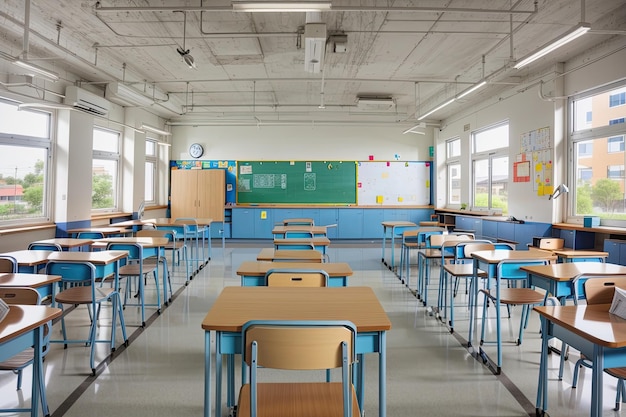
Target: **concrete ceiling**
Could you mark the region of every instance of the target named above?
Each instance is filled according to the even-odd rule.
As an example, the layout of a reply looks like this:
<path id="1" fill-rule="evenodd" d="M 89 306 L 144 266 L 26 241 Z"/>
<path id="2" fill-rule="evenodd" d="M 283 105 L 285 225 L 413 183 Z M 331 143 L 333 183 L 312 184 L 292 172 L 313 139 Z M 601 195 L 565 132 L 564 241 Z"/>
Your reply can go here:
<path id="1" fill-rule="evenodd" d="M 254 13 L 234 12 L 230 1 L 107 0 L 99 2 L 84 0 L 31 0 L 28 22 L 24 0 L 3 0 L 0 10 L 0 51 L 14 57 L 21 55 L 25 45 L 24 26 L 28 26 L 28 59 L 59 73 L 64 80 L 104 90 L 106 82 L 119 81 L 132 85 L 156 100 L 153 111 L 172 121 L 243 124 L 266 123 L 383 123 L 416 124 L 418 117 L 486 77 L 488 85 L 428 117 L 427 121 L 435 122 L 479 101 L 491 97 L 536 74 L 606 42 L 609 38 L 626 34 L 626 1 L 618 0 L 575 1 L 571 0 L 396 0 L 332 0 L 332 10 L 321 12 L 320 21 L 326 24 L 327 38 L 322 73 L 305 72 L 304 28 L 308 13 Z M 513 69 L 513 63 L 583 21 L 591 23 L 590 33 L 521 70 Z M 356 97 L 392 98 L 393 106 L 358 105 Z M 176 49 L 184 46 L 195 59 L 196 69 L 189 69 Z M 345 52 L 335 52 L 334 35 L 346 35 Z M 1 59 L 4 75 L 20 74 L 20 68 Z"/>

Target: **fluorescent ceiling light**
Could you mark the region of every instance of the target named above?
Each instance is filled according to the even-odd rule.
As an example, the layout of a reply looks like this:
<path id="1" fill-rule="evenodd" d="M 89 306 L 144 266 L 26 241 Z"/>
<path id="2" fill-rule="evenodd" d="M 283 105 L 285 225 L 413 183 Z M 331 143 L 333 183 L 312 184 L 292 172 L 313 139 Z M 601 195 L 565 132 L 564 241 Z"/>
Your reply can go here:
<path id="1" fill-rule="evenodd" d="M 529 64 L 568 43 L 583 35 L 590 30 L 590 25 L 587 23 L 579 23 L 578 25 L 554 40 L 546 44 L 530 55 L 518 61 L 514 66 L 514 68 L 519 69 Z"/>
<path id="2" fill-rule="evenodd" d="M 54 72 L 41 67 L 37 65 L 20 59 L 16 59 L 13 63 L 18 66 L 27 70 L 30 71 L 28 75 L 41 76 L 52 81 L 59 81 L 59 75 Z"/>
<path id="3" fill-rule="evenodd" d="M 141 124 L 141 129 L 147 132 L 150 132 L 164 136 L 171 136 L 172 134 L 171 132 L 146 124 Z"/>
<path id="4" fill-rule="evenodd" d="M 483 80 L 464 91 L 459 94 L 459 95 L 455 98 L 460 99 L 468 95 L 486 85 L 486 81 Z"/>
<path id="5" fill-rule="evenodd" d="M 425 114 L 421 116 L 417 119 L 418 121 L 423 119 L 441 109 L 445 107 L 450 104 L 456 100 L 456 98 L 452 98 L 439 106 L 433 109 Z"/>
<path id="6" fill-rule="evenodd" d="M 331 10 L 331 2 L 317 1 L 301 1 L 297 2 L 285 1 L 281 2 L 259 1 L 233 1 L 232 5 L 233 11 L 248 12 L 311 12 L 327 10 Z"/>
<path id="7" fill-rule="evenodd" d="M 107 84 L 105 91 L 105 98 L 123 106 L 141 106 L 145 107 L 154 104 L 154 100 L 136 89 L 119 82 L 112 82 Z"/>
<path id="8" fill-rule="evenodd" d="M 414 129 L 422 129 L 426 127 L 426 123 L 422 122 L 409 128 L 402 132 L 402 134 L 412 133 L 421 135 L 425 135 L 425 132 L 417 131 Z"/>

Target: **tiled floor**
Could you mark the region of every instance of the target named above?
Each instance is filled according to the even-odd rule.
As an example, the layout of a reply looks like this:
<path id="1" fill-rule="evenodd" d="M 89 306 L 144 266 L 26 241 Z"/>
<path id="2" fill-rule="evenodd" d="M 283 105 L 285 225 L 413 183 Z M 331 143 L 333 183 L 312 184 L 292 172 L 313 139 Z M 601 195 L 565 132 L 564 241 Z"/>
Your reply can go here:
<path id="1" fill-rule="evenodd" d="M 224 252 L 216 240 L 211 262 L 185 288 L 183 275 L 177 273 L 174 277 L 175 300 L 157 316 L 155 309 L 148 309 L 149 319 L 145 329 L 138 328 L 138 308 L 128 306 L 125 311 L 131 342 L 127 348 L 119 347 L 111 357 L 105 345 L 99 345 L 96 359 L 100 366 L 96 377 L 91 377 L 88 362 L 89 349 L 77 344 L 64 350 L 62 345 L 53 343 L 45 361 L 48 400 L 52 417 L 117 416 L 201 416 L 203 411 L 204 338 L 200 323 L 223 287 L 240 284 L 235 270 L 242 261 L 255 259 L 261 247 L 268 247 L 268 242 L 228 243 Z M 393 328 L 388 335 L 387 391 L 388 417 L 413 416 L 534 416 L 540 347 L 539 320 L 533 312 L 522 346 L 509 344 L 504 347 L 503 373 L 498 377 L 472 356 L 465 346 L 468 323 L 467 308 L 458 305 L 455 332 L 451 334 L 381 262 L 380 242 L 333 244 L 329 250 L 330 260 L 348 262 L 354 271 L 349 285 L 365 285 L 373 288 L 391 319 Z M 571 389 L 571 374 L 576 355 L 572 352 L 563 381 L 557 381 L 558 355 L 551 355 L 549 388 L 550 416 L 585 416 L 589 414 L 590 370 L 582 370 L 578 388 Z M 17 403 L 30 401 L 30 367 L 25 374 L 23 391 L 15 391 L 16 377 L 7 371 L 0 374 L 0 407 L 14 407 Z M 378 415 L 377 359 L 372 355 L 366 363 L 366 395 L 364 407 L 366 417 Z M 614 416 L 615 380 L 605 375 L 604 416 Z M 77 335 L 86 332 L 88 324 L 87 312 L 79 309 L 68 316 Z M 510 341 L 516 337 L 519 311 L 514 310 L 511 329 L 506 325 L 503 333 Z M 101 332 L 110 331 L 110 324 L 104 316 L 99 327 Z M 53 330 L 53 338 L 59 336 L 60 327 L 57 323 Z M 437 297 L 434 284 L 430 292 L 431 301 Z M 495 356 L 495 347 L 487 346 L 487 350 Z M 465 299 L 459 294 L 459 303 Z"/>

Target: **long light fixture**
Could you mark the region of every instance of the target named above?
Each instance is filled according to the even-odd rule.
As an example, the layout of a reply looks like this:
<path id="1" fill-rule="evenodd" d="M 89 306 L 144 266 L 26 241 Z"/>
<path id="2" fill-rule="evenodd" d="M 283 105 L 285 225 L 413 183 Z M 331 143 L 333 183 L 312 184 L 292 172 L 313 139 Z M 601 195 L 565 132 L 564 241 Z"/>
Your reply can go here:
<path id="1" fill-rule="evenodd" d="M 111 82 L 107 84 L 105 91 L 105 98 L 123 106 L 140 106 L 145 107 L 154 104 L 154 100 L 133 87 L 124 84 L 120 82 Z"/>
<path id="2" fill-rule="evenodd" d="M 55 72 L 46 69 L 30 62 L 19 59 L 17 59 L 12 62 L 16 65 L 31 72 L 27 75 L 39 76 L 43 77 L 51 81 L 55 81 L 55 82 L 59 80 L 59 75 Z"/>
<path id="3" fill-rule="evenodd" d="M 147 132 L 150 132 L 164 136 L 171 136 L 172 134 L 171 132 L 146 124 L 141 124 L 141 129 Z"/>
<path id="4" fill-rule="evenodd" d="M 468 95 L 484 86 L 488 82 L 485 80 L 483 80 L 467 89 L 456 96 L 456 99 L 460 99 Z"/>
<path id="5" fill-rule="evenodd" d="M 536 51 L 520 60 L 514 65 L 514 69 L 519 69 L 529 64 L 568 43 L 583 35 L 591 29 L 589 23 L 581 22 L 576 26 L 557 38 L 544 45 Z"/>
<path id="6" fill-rule="evenodd" d="M 311 12 L 322 11 L 331 9 L 331 1 L 298 1 L 294 2 L 288 1 L 279 1 L 275 2 L 261 1 L 233 1 L 232 4 L 233 11 L 246 12 Z"/>
<path id="7" fill-rule="evenodd" d="M 422 115 L 417 119 L 418 121 L 422 120 L 428 116 L 447 106 L 452 103 L 456 100 L 456 97 L 453 98 L 447 101 L 433 109 L 423 115 Z"/>

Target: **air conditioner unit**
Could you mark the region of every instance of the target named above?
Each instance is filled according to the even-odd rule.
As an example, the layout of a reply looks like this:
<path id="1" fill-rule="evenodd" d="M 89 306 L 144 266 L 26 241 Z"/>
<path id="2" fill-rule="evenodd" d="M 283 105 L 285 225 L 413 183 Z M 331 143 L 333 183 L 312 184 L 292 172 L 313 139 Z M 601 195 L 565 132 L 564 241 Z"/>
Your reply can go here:
<path id="1" fill-rule="evenodd" d="M 326 23 L 306 23 L 304 34 L 305 52 L 305 72 L 319 73 L 323 65 L 326 43 Z"/>
<path id="2" fill-rule="evenodd" d="M 391 97 L 367 97 L 361 96 L 357 98 L 357 109 L 365 111 L 387 111 L 395 109 L 395 100 Z"/>
<path id="3" fill-rule="evenodd" d="M 105 99 L 92 93 L 75 86 L 66 87 L 64 103 L 88 113 L 101 116 L 105 116 L 108 114 L 110 107 L 110 103 Z"/>
<path id="4" fill-rule="evenodd" d="M 120 105 L 128 107 L 146 107 L 155 103 L 152 98 L 145 95 L 140 91 L 130 86 L 117 82 L 112 82 L 107 84 L 105 91 L 105 97 L 109 100 Z"/>

